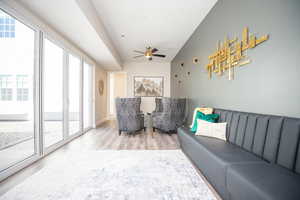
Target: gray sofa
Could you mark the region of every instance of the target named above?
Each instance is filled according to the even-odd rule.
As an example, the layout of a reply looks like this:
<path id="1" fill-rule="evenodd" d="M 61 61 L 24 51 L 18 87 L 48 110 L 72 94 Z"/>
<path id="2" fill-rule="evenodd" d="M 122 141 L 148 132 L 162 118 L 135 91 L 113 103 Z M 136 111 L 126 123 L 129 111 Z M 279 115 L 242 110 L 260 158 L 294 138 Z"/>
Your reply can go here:
<path id="1" fill-rule="evenodd" d="M 299 143 L 300 119 L 277 116 L 265 115 L 241 112 L 219 109 L 215 109 L 214 112 L 220 115 L 219 122 L 228 122 L 227 138 L 227 142 L 213 138 L 193 135 L 186 126 L 178 129 L 178 135 L 182 149 L 195 165 L 203 174 L 224 200 L 300 200 L 300 147 Z"/>

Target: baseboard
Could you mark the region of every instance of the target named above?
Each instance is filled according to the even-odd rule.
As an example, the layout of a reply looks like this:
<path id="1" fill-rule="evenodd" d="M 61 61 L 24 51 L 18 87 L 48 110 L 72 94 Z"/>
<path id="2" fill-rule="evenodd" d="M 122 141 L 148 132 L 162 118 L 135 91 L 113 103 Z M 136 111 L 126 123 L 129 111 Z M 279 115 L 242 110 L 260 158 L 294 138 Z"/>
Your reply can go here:
<path id="1" fill-rule="evenodd" d="M 115 120 L 116 118 L 116 116 L 115 115 L 111 115 L 105 118 L 108 120 Z"/>
<path id="2" fill-rule="evenodd" d="M 109 119 L 110 118 L 106 117 L 102 119 L 97 121 L 96 123 L 96 127 L 100 126 L 100 125 L 109 120 Z"/>

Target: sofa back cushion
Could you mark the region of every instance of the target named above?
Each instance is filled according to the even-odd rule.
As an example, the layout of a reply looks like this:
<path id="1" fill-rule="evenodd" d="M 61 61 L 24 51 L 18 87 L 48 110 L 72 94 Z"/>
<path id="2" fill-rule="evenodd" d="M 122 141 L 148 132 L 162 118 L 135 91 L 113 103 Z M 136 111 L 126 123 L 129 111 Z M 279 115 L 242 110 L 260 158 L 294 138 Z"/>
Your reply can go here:
<path id="1" fill-rule="evenodd" d="M 252 151 L 252 147 L 255 133 L 257 118 L 257 116 L 253 115 L 248 115 L 248 118 L 245 131 L 243 144 L 242 147 L 247 150 L 250 151 Z"/>
<path id="2" fill-rule="evenodd" d="M 252 152 L 256 154 L 257 156 L 262 157 L 263 151 L 264 151 L 264 147 L 266 136 L 268 126 L 269 118 L 264 116 L 258 116 L 257 119 L 255 131 L 254 139 L 253 143 Z"/>
<path id="3" fill-rule="evenodd" d="M 238 146 L 242 147 L 244 140 L 245 133 L 248 117 L 247 115 L 240 115 L 239 118 L 237 130 L 236 134 L 236 138 L 235 142 Z"/>
<path id="4" fill-rule="evenodd" d="M 272 163 L 275 163 L 279 145 L 281 132 L 282 128 L 283 121 L 283 117 L 270 117 L 269 120 L 266 137 L 264 149 L 263 153 L 263 157 L 267 160 Z"/>
<path id="5" fill-rule="evenodd" d="M 298 148 L 299 142 L 299 119 L 285 118 L 283 124 L 280 141 L 278 153 L 277 163 L 282 166 L 292 170 L 295 166 L 295 162 L 296 163 L 300 161 L 296 161 L 296 154 L 299 147 Z"/>
<path id="6" fill-rule="evenodd" d="M 219 109 L 215 109 L 214 112 L 220 115 L 219 122 L 227 122 L 227 141 L 240 147 L 271 163 L 277 164 L 290 170 L 300 174 L 300 147 L 299 143 L 300 137 L 300 119 L 277 116 L 249 113 L 234 111 Z"/>
<path id="7" fill-rule="evenodd" d="M 297 154 L 296 165 L 295 169 L 296 173 L 300 174 L 300 145 L 299 145 Z"/>
<path id="8" fill-rule="evenodd" d="M 239 113 L 233 113 L 231 119 L 230 123 L 229 132 L 228 139 L 230 142 L 235 144 L 236 142 L 236 138 L 238 125 L 239 119 Z"/>

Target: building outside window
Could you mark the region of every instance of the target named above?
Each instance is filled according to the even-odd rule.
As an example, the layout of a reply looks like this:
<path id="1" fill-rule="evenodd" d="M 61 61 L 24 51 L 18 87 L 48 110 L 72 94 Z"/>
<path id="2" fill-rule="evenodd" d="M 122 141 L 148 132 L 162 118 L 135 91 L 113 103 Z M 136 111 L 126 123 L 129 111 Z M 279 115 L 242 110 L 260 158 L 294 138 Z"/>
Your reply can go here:
<path id="1" fill-rule="evenodd" d="M 16 78 L 17 95 L 17 101 L 28 101 L 29 97 L 29 90 L 28 79 L 28 75 L 17 75 Z"/>
<path id="2" fill-rule="evenodd" d="M 29 84 L 28 79 L 29 79 L 28 75 L 16 75 L 15 83 L 14 80 L 13 82 L 14 76 L 12 75 L 6 75 L 0 74 L 0 100 L 3 101 L 14 101 L 12 100 L 21 101 L 28 101 L 29 99 Z M 16 91 L 15 93 L 13 92 Z"/>
<path id="3" fill-rule="evenodd" d="M 0 38 L 15 38 L 15 19 L 1 12 L 0 13 Z"/>
<path id="4" fill-rule="evenodd" d="M 12 96 L 13 98 L 13 87 L 12 76 L 10 75 L 0 75 L 0 100 L 3 101 L 11 101 L 13 100 Z"/>

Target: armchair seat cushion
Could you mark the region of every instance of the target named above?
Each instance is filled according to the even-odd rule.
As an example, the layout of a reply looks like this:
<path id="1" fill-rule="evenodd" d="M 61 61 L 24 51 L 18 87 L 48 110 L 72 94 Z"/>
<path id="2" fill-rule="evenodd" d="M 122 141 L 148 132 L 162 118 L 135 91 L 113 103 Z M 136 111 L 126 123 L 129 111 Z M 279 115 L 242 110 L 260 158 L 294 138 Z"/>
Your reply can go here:
<path id="1" fill-rule="evenodd" d="M 246 164 L 237 164 L 233 165 L 228 169 L 227 174 L 227 187 L 230 195 L 230 199 L 235 200 L 254 200 L 293 200 L 300 199 L 300 175 L 296 175 L 290 171 L 277 165 L 274 165 L 266 163 L 250 163 Z"/>

